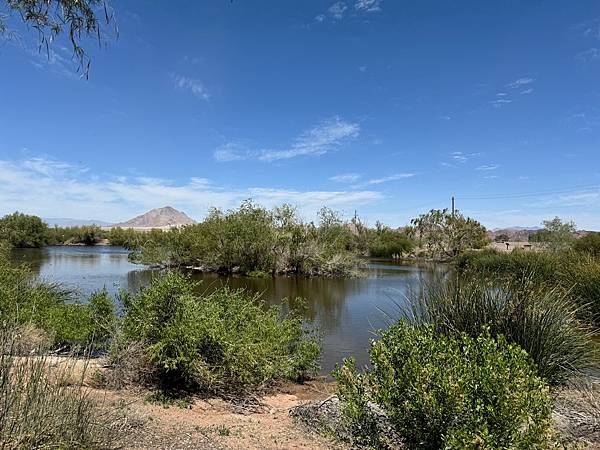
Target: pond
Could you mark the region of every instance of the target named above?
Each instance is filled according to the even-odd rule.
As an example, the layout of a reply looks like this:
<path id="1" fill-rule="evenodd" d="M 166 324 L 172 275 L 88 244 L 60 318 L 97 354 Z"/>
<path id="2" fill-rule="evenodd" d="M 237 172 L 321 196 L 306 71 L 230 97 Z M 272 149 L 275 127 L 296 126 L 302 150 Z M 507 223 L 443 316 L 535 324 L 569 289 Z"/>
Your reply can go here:
<path id="1" fill-rule="evenodd" d="M 405 296 L 409 290 L 434 277 L 436 272 L 444 269 L 439 267 L 410 265 L 386 261 L 369 261 L 364 277 L 347 279 L 331 278 L 275 277 L 257 279 L 237 276 L 226 277 L 215 274 L 193 274 L 194 278 L 202 281 L 202 290 L 211 291 L 225 284 L 235 288 L 243 288 L 260 293 L 267 304 L 280 304 L 284 298 L 293 299 L 301 296 L 306 302 L 305 316 L 315 322 L 322 337 L 323 351 L 321 364 L 323 373 L 327 373 L 346 356 L 354 356 L 360 366 L 367 364 L 369 343 L 376 330 L 387 326 L 393 318 L 398 316 L 401 305 L 405 304 Z M 157 270 L 130 263 L 126 249 L 105 246 L 85 247 L 66 246 L 14 251 L 14 260 L 28 263 L 41 279 L 52 282 L 57 282 L 77 293 L 84 300 L 91 292 L 105 288 L 115 297 L 121 289 L 134 291 L 148 284 Z"/>

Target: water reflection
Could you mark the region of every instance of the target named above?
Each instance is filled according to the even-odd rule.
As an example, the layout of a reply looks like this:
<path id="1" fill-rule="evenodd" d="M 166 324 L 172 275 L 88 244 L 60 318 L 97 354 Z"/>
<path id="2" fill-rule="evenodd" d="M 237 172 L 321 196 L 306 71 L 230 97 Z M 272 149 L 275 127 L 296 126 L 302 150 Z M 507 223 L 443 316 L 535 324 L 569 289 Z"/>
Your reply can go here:
<path id="1" fill-rule="evenodd" d="M 233 288 L 244 288 L 261 294 L 265 302 L 270 305 L 278 305 L 286 298 L 293 302 L 297 298 L 303 298 L 306 307 L 305 316 L 315 321 L 322 335 L 323 347 L 323 370 L 328 371 L 346 356 L 354 355 L 359 365 L 366 365 L 369 342 L 376 330 L 384 327 L 399 314 L 399 305 L 403 304 L 409 290 L 432 278 L 440 267 L 407 265 L 382 261 L 371 261 L 365 277 L 354 279 L 280 277 L 256 279 L 236 276 L 224 277 L 213 274 L 192 274 L 193 278 L 202 282 L 200 289 L 209 292 L 225 284 Z M 52 247 L 34 250 L 19 250 L 14 253 L 14 260 L 28 263 L 41 279 L 61 283 L 84 298 L 94 291 L 105 288 L 115 297 L 120 289 L 135 291 L 148 284 L 156 271 L 129 263 L 126 250 L 112 247 L 99 247 Z"/>

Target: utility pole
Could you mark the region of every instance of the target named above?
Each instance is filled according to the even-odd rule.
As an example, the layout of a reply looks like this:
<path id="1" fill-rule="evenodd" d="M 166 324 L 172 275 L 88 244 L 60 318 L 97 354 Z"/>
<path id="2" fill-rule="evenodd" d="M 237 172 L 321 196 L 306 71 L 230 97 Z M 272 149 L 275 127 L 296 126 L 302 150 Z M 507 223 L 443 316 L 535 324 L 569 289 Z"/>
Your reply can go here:
<path id="1" fill-rule="evenodd" d="M 456 197 L 452 196 L 452 205 L 451 209 L 452 213 L 452 217 L 454 217 L 455 213 L 455 198 Z"/>

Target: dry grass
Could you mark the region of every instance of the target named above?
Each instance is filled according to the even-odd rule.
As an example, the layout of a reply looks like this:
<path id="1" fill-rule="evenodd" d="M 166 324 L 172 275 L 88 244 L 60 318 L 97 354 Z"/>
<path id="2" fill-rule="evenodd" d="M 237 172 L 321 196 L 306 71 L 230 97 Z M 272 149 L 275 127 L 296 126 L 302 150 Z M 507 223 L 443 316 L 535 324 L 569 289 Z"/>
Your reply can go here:
<path id="1" fill-rule="evenodd" d="M 27 356 L 17 356 L 23 349 L 23 336 L 13 329 L 9 330 L 0 330 L 0 346 L 3 350 L 0 356 L 0 448 L 90 448 L 99 446 L 106 441 L 106 435 L 95 404 L 88 397 L 88 391 L 83 384 L 86 368 L 74 359 L 64 359 L 60 364 L 40 352 Z"/>

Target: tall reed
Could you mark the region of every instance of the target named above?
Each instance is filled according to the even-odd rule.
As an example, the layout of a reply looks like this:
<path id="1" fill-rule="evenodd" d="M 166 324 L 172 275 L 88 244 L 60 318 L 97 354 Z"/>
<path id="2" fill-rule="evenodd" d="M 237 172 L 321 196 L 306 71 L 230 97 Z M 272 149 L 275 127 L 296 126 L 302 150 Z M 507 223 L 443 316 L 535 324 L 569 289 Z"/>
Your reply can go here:
<path id="1" fill-rule="evenodd" d="M 465 333 L 475 338 L 488 326 L 492 335 L 503 335 L 510 342 L 516 343 L 528 353 L 537 366 L 539 374 L 553 385 L 563 384 L 572 374 L 582 372 L 591 367 L 596 361 L 591 327 L 580 321 L 580 309 L 562 289 L 540 286 L 534 278 L 525 276 L 519 280 L 501 281 L 480 277 L 468 278 L 454 274 L 450 280 L 439 280 L 423 285 L 420 290 L 409 295 L 409 306 L 405 311 L 412 321 L 423 324 L 432 324 L 437 331 L 444 333 Z"/>

